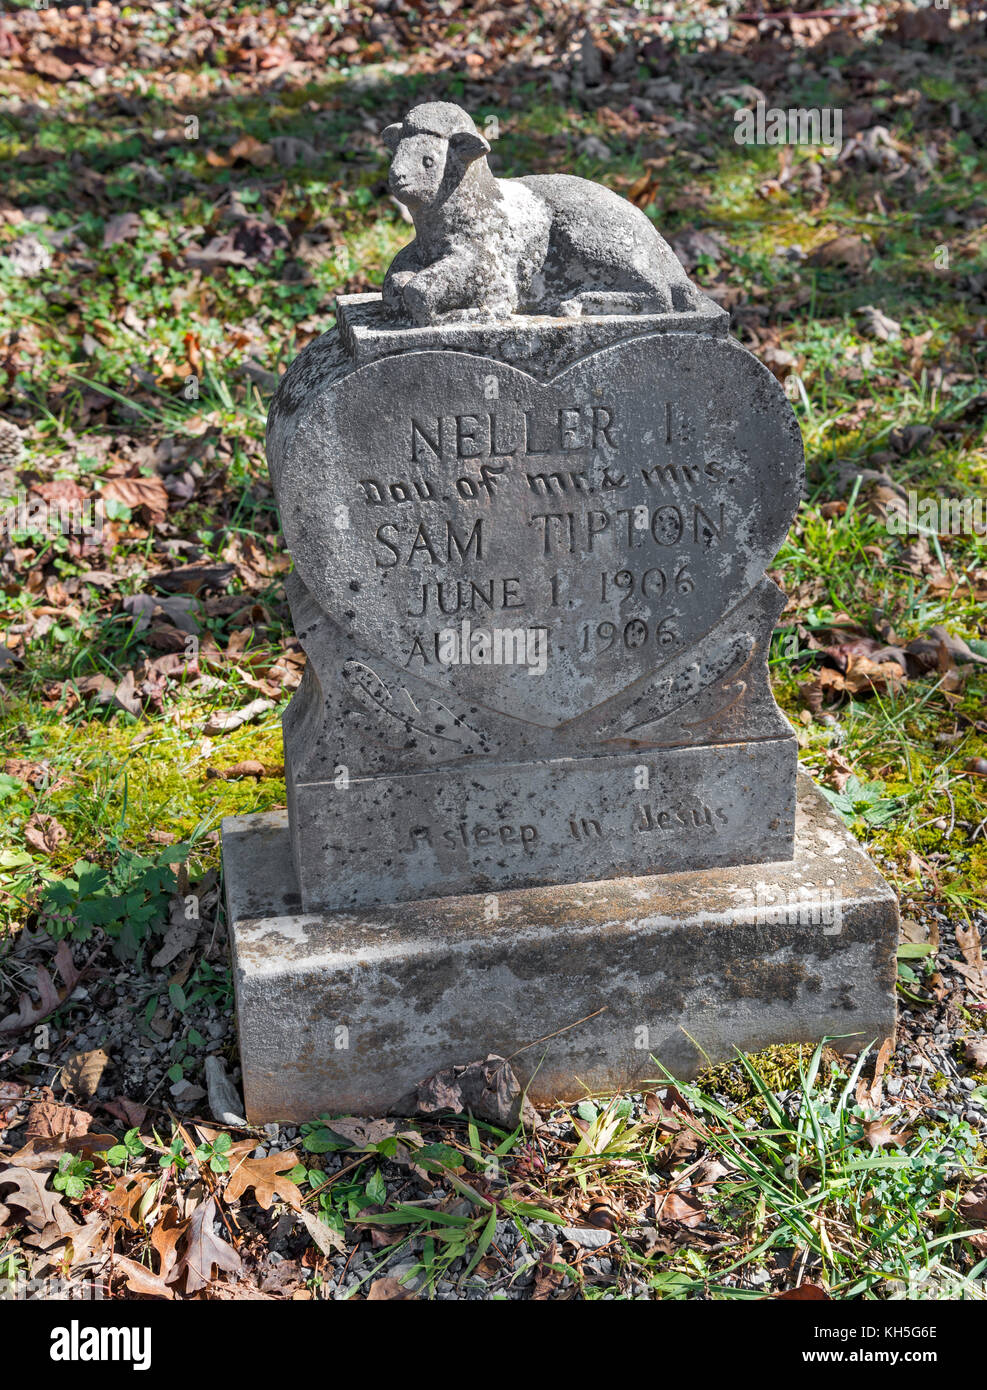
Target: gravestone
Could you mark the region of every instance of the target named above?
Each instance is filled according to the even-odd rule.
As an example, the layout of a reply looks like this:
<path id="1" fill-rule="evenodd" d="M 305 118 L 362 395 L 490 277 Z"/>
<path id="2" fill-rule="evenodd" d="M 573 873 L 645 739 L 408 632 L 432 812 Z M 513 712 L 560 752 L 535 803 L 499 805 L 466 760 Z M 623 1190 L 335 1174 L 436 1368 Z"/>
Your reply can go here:
<path id="1" fill-rule="evenodd" d="M 495 181 L 486 163 L 487 144 L 460 109 L 435 102 L 388 129 L 392 189 L 413 211 L 417 237 L 394 261 L 381 294 L 340 296 L 335 327 L 303 351 L 285 374 L 269 412 L 268 458 L 293 569 L 287 587 L 295 629 L 308 657 L 303 680 L 284 717 L 287 812 L 227 819 L 223 839 L 247 1115 L 254 1121 L 305 1119 L 321 1112 L 393 1110 L 432 1072 L 494 1052 L 511 1057 L 536 1101 L 630 1086 L 657 1073 L 653 1057 L 683 1075 L 742 1048 L 841 1034 L 853 1049 L 893 1031 L 897 908 L 894 896 L 809 779 L 797 777 L 797 740 L 770 693 L 766 656 L 785 596 L 765 573 L 786 535 L 801 497 L 804 458 L 796 419 L 776 378 L 729 335 L 728 315 L 691 284 L 645 216 L 604 188 L 565 176 Z"/>

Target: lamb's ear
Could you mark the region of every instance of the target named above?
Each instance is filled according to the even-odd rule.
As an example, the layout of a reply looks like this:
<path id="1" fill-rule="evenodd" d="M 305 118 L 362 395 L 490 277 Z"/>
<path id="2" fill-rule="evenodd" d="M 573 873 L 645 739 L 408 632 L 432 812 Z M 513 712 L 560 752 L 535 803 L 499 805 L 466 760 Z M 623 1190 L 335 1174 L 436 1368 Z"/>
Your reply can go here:
<path id="1" fill-rule="evenodd" d="M 476 132 L 470 131 L 453 132 L 449 137 L 449 145 L 459 159 L 465 164 L 469 164 L 490 152 L 490 144 L 483 136 Z"/>
<path id="2" fill-rule="evenodd" d="M 396 149 L 402 135 L 403 125 L 401 122 L 388 125 L 381 133 L 381 139 L 385 146 L 392 152 Z"/>

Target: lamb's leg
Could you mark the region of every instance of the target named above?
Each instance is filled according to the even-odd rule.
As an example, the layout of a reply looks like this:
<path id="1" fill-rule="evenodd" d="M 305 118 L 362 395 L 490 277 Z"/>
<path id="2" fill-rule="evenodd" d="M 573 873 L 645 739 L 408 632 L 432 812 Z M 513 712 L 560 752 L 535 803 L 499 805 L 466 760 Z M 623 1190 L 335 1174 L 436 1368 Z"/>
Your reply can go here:
<path id="1" fill-rule="evenodd" d="M 415 276 L 404 288 L 403 295 L 405 307 L 417 325 L 430 325 L 442 322 L 493 321 L 509 315 L 513 310 L 504 288 L 490 283 L 490 277 L 483 275 L 474 258 L 458 255 L 449 255 L 435 262 Z"/>
<path id="2" fill-rule="evenodd" d="M 405 311 L 403 293 L 406 286 L 421 269 L 417 249 L 417 241 L 413 241 L 401 249 L 393 259 L 386 275 L 382 289 L 383 305 L 388 314 L 399 318 Z"/>

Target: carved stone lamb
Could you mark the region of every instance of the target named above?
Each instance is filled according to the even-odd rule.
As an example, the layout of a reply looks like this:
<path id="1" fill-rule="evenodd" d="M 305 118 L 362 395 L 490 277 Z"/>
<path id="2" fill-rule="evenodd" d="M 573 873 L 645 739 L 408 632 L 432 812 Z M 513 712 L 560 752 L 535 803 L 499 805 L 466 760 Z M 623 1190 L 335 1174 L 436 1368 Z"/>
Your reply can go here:
<path id="1" fill-rule="evenodd" d="M 383 286 L 384 305 L 393 316 L 424 325 L 460 320 L 494 320 L 516 313 L 575 316 L 598 313 L 658 313 L 698 309 L 705 297 L 689 280 L 674 253 L 641 210 L 603 185 L 569 175 L 540 175 L 498 180 L 485 160 L 491 147 L 466 112 L 454 104 L 437 102 L 417 106 L 383 132 L 383 141 L 392 152 L 389 185 L 394 196 L 408 207 L 414 222 L 416 238 L 394 257 Z"/>

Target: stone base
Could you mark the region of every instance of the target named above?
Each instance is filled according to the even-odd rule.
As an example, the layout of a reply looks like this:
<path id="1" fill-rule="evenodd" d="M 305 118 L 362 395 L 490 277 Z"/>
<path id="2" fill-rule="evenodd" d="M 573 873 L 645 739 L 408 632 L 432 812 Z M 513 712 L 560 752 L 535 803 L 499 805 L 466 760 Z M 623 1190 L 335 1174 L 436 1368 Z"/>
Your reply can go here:
<path id="1" fill-rule="evenodd" d="M 441 898 L 348 912 L 303 915 L 293 873 L 286 812 L 231 818 L 223 823 L 223 848 L 246 1110 L 251 1123 L 300 1122 L 327 1113 L 383 1114 L 395 1108 L 417 1083 L 443 1068 L 497 1053 L 509 1058 L 535 1104 L 639 1087 L 659 1074 L 654 1058 L 682 1079 L 744 1050 L 795 1040 L 813 1044 L 827 1034 L 849 1052 L 894 1032 L 898 909 L 895 896 L 812 782 L 800 775 L 793 861 Z"/>

